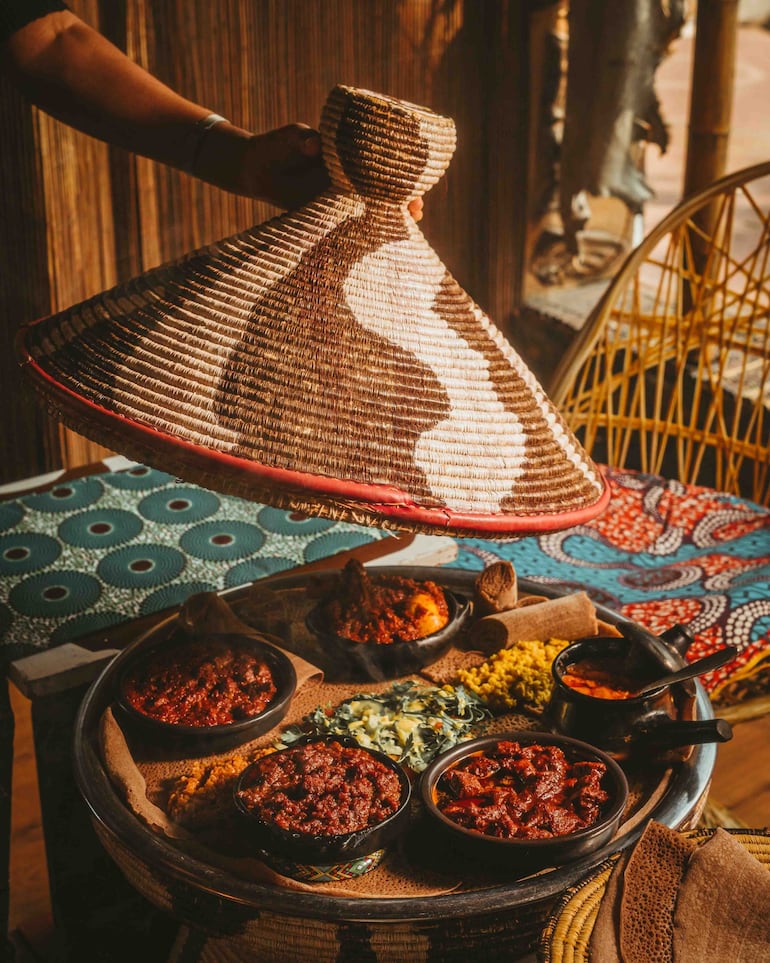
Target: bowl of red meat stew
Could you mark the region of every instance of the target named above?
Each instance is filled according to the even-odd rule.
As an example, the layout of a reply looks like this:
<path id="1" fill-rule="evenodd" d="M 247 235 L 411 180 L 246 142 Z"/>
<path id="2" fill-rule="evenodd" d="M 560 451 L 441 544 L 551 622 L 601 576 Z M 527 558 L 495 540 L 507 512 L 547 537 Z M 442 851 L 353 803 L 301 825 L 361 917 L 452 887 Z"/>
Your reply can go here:
<path id="1" fill-rule="evenodd" d="M 119 656 L 125 663 L 117 674 L 118 708 L 122 718 L 138 733 L 163 745 L 198 752 L 224 751 L 262 735 L 278 724 L 287 712 L 296 688 L 296 672 L 287 655 L 266 640 L 247 635 L 233 634 L 211 634 L 188 636 L 180 631 L 158 640 L 149 639 Z"/>
<path id="2" fill-rule="evenodd" d="M 458 853 L 519 876 L 561 865 L 593 852 L 609 842 L 618 829 L 628 802 L 628 783 L 622 770 L 612 758 L 587 743 L 550 733 L 521 730 L 485 736 L 459 744 L 436 758 L 421 776 L 420 795 L 435 830 Z"/>
<path id="3" fill-rule="evenodd" d="M 308 736 L 255 761 L 241 773 L 234 790 L 235 805 L 242 818 L 244 833 L 262 859 L 282 874 L 310 882 L 333 881 L 362 875 L 378 866 L 388 846 L 404 831 L 409 820 L 410 782 L 404 770 L 387 755 L 361 746 L 353 739 L 336 736 Z"/>
<path id="4" fill-rule="evenodd" d="M 467 600 L 429 579 L 414 578 L 397 569 L 368 572 L 358 560 L 351 560 L 339 573 L 306 618 L 306 624 L 318 641 L 329 662 L 327 675 L 337 681 L 383 681 L 418 672 L 444 655 L 467 621 L 470 607 Z"/>

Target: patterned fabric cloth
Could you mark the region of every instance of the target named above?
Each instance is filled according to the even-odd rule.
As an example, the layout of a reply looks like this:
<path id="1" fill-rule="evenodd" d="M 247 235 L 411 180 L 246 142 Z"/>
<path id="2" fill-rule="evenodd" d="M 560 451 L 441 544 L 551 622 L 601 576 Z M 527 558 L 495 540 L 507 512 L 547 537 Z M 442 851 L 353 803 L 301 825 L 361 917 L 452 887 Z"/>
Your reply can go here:
<path id="1" fill-rule="evenodd" d="M 629 471 L 607 470 L 613 496 L 607 511 L 591 523 L 556 533 L 505 544 L 479 540 L 461 541 L 456 567 L 479 568 L 496 559 L 510 559 L 520 577 L 577 589 L 584 588 L 594 600 L 659 633 L 676 623 L 686 625 L 695 639 L 687 658 L 697 658 L 728 644 L 738 645 L 741 653 L 732 663 L 702 679 L 713 698 L 730 681 L 758 672 L 761 662 L 770 662 L 770 510 L 754 503 L 708 489 Z"/>
<path id="2" fill-rule="evenodd" d="M 107 473 L 58 484 L 49 491 L 0 503 L 0 640 L 5 661 L 179 603 L 193 592 L 226 589 L 387 536 L 377 529 L 303 516 L 204 490 L 147 467 Z M 477 571 L 496 559 L 510 559 L 520 577 L 588 592 L 594 600 L 659 633 L 677 622 L 687 625 L 696 640 L 688 656 L 696 658 L 729 643 L 741 648 L 737 660 L 703 680 L 713 697 L 727 682 L 751 674 L 770 662 L 770 510 L 732 496 L 647 475 L 611 469 L 608 474 L 613 496 L 608 510 L 593 522 L 557 533 L 510 542 L 475 539 L 457 540 L 458 554 L 452 566 Z"/>
<path id="3" fill-rule="evenodd" d="M 49 491 L 0 503 L 0 644 L 4 663 L 48 646 L 70 641 L 86 634 L 181 603 L 190 594 L 233 587 L 382 538 L 386 533 L 346 523 L 303 516 L 205 490 L 153 469 L 138 467 L 124 472 L 107 472 L 57 484 Z"/>

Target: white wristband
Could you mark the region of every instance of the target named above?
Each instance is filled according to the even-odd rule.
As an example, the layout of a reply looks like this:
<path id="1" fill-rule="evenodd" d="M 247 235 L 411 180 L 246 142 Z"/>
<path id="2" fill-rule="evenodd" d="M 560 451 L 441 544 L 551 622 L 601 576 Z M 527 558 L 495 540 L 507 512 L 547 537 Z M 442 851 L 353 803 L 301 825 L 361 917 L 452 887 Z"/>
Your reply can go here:
<path id="1" fill-rule="evenodd" d="M 189 174 L 195 175 L 198 160 L 207 134 L 209 130 L 219 123 L 228 123 L 229 121 L 224 117 L 215 113 L 211 113 L 197 121 L 194 126 L 193 131 L 195 137 L 188 155 L 188 160 L 184 167 L 184 171 Z"/>

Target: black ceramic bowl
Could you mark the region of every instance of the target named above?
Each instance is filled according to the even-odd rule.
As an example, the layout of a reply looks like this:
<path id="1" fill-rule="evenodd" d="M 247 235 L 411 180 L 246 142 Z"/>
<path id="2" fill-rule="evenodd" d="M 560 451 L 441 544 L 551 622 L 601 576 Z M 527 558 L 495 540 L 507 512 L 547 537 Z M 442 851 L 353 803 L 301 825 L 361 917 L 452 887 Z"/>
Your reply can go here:
<path id="1" fill-rule="evenodd" d="M 420 793 L 430 819 L 444 841 L 461 855 L 475 860 L 487 867 L 522 876 L 547 868 L 556 867 L 591 853 L 608 843 L 618 830 L 628 801 L 628 785 L 624 773 L 614 760 L 593 746 L 561 735 L 523 730 L 489 735 L 461 743 L 436 758 L 421 776 Z M 555 746 L 562 750 L 569 764 L 585 761 L 603 763 L 606 769 L 600 784 L 609 797 L 601 806 L 597 819 L 590 825 L 565 834 L 532 839 L 519 837 L 503 838 L 461 825 L 443 812 L 439 804 L 442 794 L 446 789 L 445 774 L 474 756 L 481 756 L 496 748 L 502 742 L 514 742 L 523 747 L 538 746 L 546 747 Z"/>
<path id="2" fill-rule="evenodd" d="M 240 774 L 234 790 L 235 805 L 241 816 L 244 833 L 264 860 L 285 875 L 313 882 L 345 879 L 361 875 L 377 866 L 387 848 L 404 830 L 409 819 L 410 783 L 405 771 L 386 754 L 360 746 L 354 739 L 340 736 L 312 736 L 296 741 L 290 746 L 255 761 Z M 251 786 L 258 786 L 268 768 L 311 751 L 316 747 L 327 748 L 332 744 L 338 744 L 346 752 L 351 750 L 383 766 L 398 782 L 399 801 L 396 810 L 376 823 L 348 832 L 326 834 L 283 828 L 244 801 L 243 793 Z M 322 781 L 321 792 L 339 780 L 349 785 L 356 779 L 345 760 L 324 757 L 324 764 L 312 777 Z M 348 803 L 344 800 L 338 808 L 344 815 L 349 811 Z M 301 762 L 302 770 L 307 769 L 307 762 Z"/>
<path id="3" fill-rule="evenodd" d="M 224 751 L 249 741 L 267 732 L 279 723 L 287 712 L 296 689 L 296 674 L 292 663 L 284 653 L 265 640 L 241 634 L 215 634 L 190 638 L 179 632 L 158 639 L 149 637 L 139 644 L 126 649 L 115 661 L 122 660 L 116 678 L 117 708 L 121 718 L 137 734 L 165 747 L 197 754 Z M 209 644 L 253 658 L 268 666 L 276 690 L 265 706 L 257 713 L 215 724 L 188 724 L 166 721 L 140 710 L 129 697 L 129 686 L 132 679 L 150 676 L 171 658 L 175 662 L 178 655 L 180 673 L 189 668 L 189 659 L 186 655 L 192 647 Z M 227 691 L 226 676 L 221 679 L 223 693 Z"/>
<path id="4" fill-rule="evenodd" d="M 325 624 L 323 612 L 323 601 L 316 605 L 306 616 L 306 625 L 319 642 L 325 657 L 329 661 L 330 675 L 336 681 L 384 681 L 394 679 L 417 672 L 435 662 L 448 651 L 453 641 L 464 626 L 469 616 L 470 606 L 466 599 L 443 588 L 449 611 L 448 623 L 441 629 L 420 639 L 408 641 L 396 641 L 386 644 L 355 641 L 337 634 Z"/>

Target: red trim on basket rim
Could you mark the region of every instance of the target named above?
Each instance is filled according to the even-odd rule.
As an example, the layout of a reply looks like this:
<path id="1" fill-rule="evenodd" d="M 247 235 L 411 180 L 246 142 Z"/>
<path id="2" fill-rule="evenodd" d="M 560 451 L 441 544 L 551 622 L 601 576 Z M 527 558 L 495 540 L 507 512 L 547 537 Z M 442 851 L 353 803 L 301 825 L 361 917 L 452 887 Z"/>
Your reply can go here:
<path id="1" fill-rule="evenodd" d="M 38 322 L 33 322 L 20 330 L 18 340 L 24 363 L 49 398 L 63 402 L 62 412 L 76 415 L 79 409 L 83 410 L 85 420 L 97 425 L 106 423 L 108 433 L 130 441 L 132 435 L 142 448 L 162 455 L 165 449 L 175 450 L 178 455 L 192 455 L 192 467 L 203 471 L 207 461 L 211 469 L 224 468 L 228 477 L 245 476 L 266 482 L 268 488 L 280 488 L 360 504 L 362 508 L 388 519 L 406 523 L 495 535 L 533 534 L 564 529 L 588 522 L 605 510 L 610 500 L 610 488 L 602 473 L 603 489 L 594 502 L 582 508 L 569 512 L 528 516 L 450 511 L 444 507 L 428 508 L 416 504 L 408 494 L 392 486 L 356 483 L 331 477 L 272 467 L 187 442 L 113 412 L 85 398 L 55 379 L 39 365 L 29 352 L 21 337 L 22 331 Z M 73 430 L 82 431 L 80 425 Z"/>

